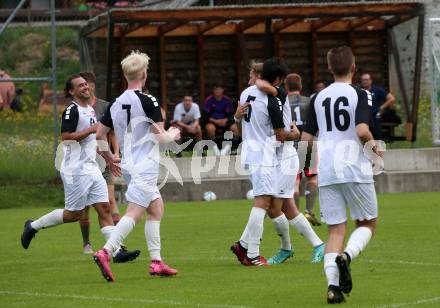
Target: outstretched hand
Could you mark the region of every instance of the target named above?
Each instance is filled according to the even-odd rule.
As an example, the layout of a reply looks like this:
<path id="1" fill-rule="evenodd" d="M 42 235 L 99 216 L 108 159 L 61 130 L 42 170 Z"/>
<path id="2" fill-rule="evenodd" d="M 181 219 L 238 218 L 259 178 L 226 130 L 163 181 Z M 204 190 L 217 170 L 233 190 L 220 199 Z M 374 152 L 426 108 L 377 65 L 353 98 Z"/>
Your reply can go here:
<path id="1" fill-rule="evenodd" d="M 120 164 L 121 160 L 120 158 L 116 156 L 111 156 L 113 157 L 109 160 L 108 161 L 108 166 L 112 174 L 116 177 L 120 177 L 122 174 Z"/>

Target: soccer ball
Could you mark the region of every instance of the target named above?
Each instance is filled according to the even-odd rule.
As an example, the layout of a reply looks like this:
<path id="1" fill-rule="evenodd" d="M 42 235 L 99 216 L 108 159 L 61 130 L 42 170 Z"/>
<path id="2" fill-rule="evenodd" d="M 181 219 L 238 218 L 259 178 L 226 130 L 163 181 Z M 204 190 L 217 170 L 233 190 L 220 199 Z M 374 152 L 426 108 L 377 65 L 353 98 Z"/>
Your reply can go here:
<path id="1" fill-rule="evenodd" d="M 207 201 L 211 201 L 216 200 L 217 197 L 216 197 L 215 193 L 211 191 L 206 191 L 208 192 L 204 192 L 203 197 L 204 200 Z"/>
<path id="2" fill-rule="evenodd" d="M 246 197 L 249 201 L 250 200 L 254 199 L 253 190 L 251 189 L 246 193 Z"/>

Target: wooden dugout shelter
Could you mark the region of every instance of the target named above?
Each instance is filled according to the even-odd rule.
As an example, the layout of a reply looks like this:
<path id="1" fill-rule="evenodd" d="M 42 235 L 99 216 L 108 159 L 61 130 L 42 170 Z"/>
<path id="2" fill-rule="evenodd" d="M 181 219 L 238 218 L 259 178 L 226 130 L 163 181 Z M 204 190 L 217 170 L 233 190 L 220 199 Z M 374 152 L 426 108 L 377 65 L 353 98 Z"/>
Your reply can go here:
<path id="1" fill-rule="evenodd" d="M 134 48 L 148 53 L 151 58 L 149 73 L 148 88 L 151 93 L 159 98 L 164 109 L 171 115 L 175 105 L 186 95 L 193 95 L 201 104 L 211 92 L 213 85 L 219 82 L 223 84 L 226 94 L 236 100 L 247 84 L 250 60 L 262 60 L 274 56 L 284 57 L 291 71 L 302 75 L 304 93 L 309 94 L 313 92 L 313 82 L 323 79 L 331 82 L 332 78 L 327 69 L 326 54 L 329 49 L 341 45 L 349 45 L 355 53 L 358 71 L 370 72 L 377 84 L 389 89 L 390 57 L 394 59 L 396 73 L 407 125 L 407 140 L 415 140 L 420 89 L 424 23 L 424 4 L 413 1 L 327 3 L 256 6 L 194 7 L 176 10 L 113 9 L 90 20 L 80 31 L 81 39 L 88 54 L 82 53 L 82 61 L 90 62 L 98 79 L 98 94 L 111 100 L 122 92 L 125 86 L 119 62 Z M 402 74 L 401 63 L 395 35 L 392 28 L 413 18 L 418 18 L 417 41 L 415 48 L 415 66 L 412 84 L 408 84 Z M 412 95 L 407 96 L 407 89 L 412 89 Z"/>

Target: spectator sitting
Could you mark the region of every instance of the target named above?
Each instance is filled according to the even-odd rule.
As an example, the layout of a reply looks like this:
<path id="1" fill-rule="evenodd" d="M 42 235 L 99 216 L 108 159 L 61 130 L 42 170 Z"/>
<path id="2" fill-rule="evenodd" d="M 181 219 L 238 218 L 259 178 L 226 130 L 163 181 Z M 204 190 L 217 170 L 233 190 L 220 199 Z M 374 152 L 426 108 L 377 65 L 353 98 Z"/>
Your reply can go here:
<path id="1" fill-rule="evenodd" d="M 0 82 L 0 110 L 5 109 L 9 109 L 15 97 L 15 85 L 13 82 L 7 81 L 9 82 Z M 0 79 L 9 79 L 11 78 L 5 71 L 1 70 L 0 71 Z"/>
<path id="2" fill-rule="evenodd" d="M 199 122 L 201 116 L 199 106 L 193 102 L 192 97 L 188 95 L 183 97 L 183 101 L 177 104 L 174 110 L 173 122 L 172 124 L 180 128 L 182 137 L 190 135 L 195 137 L 197 141 L 202 139 L 202 133 L 201 128 Z"/>
<path id="3" fill-rule="evenodd" d="M 239 144 L 238 140 L 239 138 L 239 133 L 238 128 L 233 119 L 233 108 L 231 99 L 224 95 L 224 88 L 220 85 L 214 85 L 213 94 L 207 97 L 204 103 L 205 121 L 205 127 L 207 138 L 214 140 L 218 130 L 227 131 L 232 131 L 233 137 L 234 138 L 233 143 Z M 225 155 L 231 148 L 229 144 L 219 153 L 218 146 L 214 149 L 217 155 L 218 153 Z"/>

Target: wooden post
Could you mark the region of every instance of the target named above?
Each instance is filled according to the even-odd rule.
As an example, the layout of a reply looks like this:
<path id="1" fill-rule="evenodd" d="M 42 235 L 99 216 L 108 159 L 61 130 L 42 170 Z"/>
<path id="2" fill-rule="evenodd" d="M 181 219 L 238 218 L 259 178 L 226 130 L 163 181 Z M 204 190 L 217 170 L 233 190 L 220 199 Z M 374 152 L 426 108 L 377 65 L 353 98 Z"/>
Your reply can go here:
<path id="1" fill-rule="evenodd" d="M 273 41 L 274 51 L 274 56 L 276 57 L 280 57 L 280 36 L 279 32 L 276 32 L 274 35 Z"/>
<path id="2" fill-rule="evenodd" d="M 243 50 L 245 46 L 244 36 L 242 32 L 237 32 L 236 37 L 235 59 L 236 65 L 236 71 L 237 79 L 236 78 L 237 86 L 236 88 L 238 93 L 236 97 L 239 97 L 243 89 L 242 85 L 243 77 L 243 65 L 247 65 L 248 61 L 244 62 L 243 55 Z"/>
<path id="3" fill-rule="evenodd" d="M 413 90 L 413 97 L 412 120 L 413 125 L 412 130 L 412 137 L 411 141 L 414 142 L 416 141 L 417 133 L 417 122 L 419 101 L 420 97 L 421 78 L 423 47 L 424 23 L 425 19 L 424 14 L 418 16 L 418 27 L 417 38 L 416 53 L 415 72 Z"/>
<path id="4" fill-rule="evenodd" d="M 114 24 L 112 19 L 110 15 L 108 15 L 107 32 L 107 68 L 106 89 L 106 100 L 111 102 L 112 98 L 112 73 L 113 59 L 114 37 Z"/>
<path id="5" fill-rule="evenodd" d="M 167 114 L 168 108 L 167 85 L 166 81 L 165 50 L 165 38 L 162 34 L 160 37 L 159 35 L 159 53 L 160 69 L 160 92 L 162 104 L 162 106 L 164 109 L 166 114 Z"/>
<path id="6" fill-rule="evenodd" d="M 272 19 L 270 18 L 266 18 L 265 23 L 265 55 L 266 59 L 269 58 L 273 57 L 274 53 L 273 43 L 272 26 Z"/>
<path id="7" fill-rule="evenodd" d="M 125 51 L 126 41 L 125 32 L 122 32 L 120 38 L 120 57 L 122 60 L 125 56 Z M 122 93 L 127 87 L 127 83 L 124 75 L 122 70 L 119 65 L 121 81 L 120 86 L 120 92 Z"/>
<path id="8" fill-rule="evenodd" d="M 204 59 L 205 55 L 204 50 L 204 39 L 202 34 L 197 35 L 197 59 L 198 63 L 199 81 L 199 106 L 201 111 L 203 110 L 205 97 L 205 80 Z"/>
<path id="9" fill-rule="evenodd" d="M 318 55 L 317 48 L 317 35 L 316 31 L 312 31 L 314 32 L 311 32 L 311 51 L 310 56 L 311 54 L 312 72 L 312 83 L 316 82 L 318 79 L 318 63 L 317 59 Z M 312 88 L 313 90 L 313 85 Z"/>

